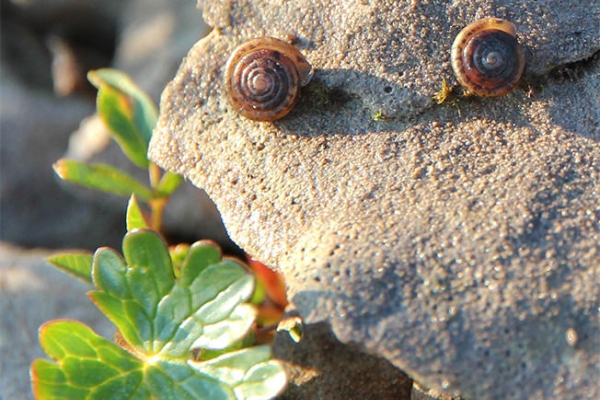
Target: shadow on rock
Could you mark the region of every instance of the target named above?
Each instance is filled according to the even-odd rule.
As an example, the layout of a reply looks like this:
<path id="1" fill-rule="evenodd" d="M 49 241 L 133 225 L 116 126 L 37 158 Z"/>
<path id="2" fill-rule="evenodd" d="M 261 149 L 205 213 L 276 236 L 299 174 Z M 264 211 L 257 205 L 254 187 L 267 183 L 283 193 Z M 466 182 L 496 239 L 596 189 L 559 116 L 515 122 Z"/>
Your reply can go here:
<path id="1" fill-rule="evenodd" d="M 276 357 L 287 362 L 291 379 L 291 383 L 287 390 L 280 398 L 281 400 L 320 399 L 336 400 L 369 399 L 409 400 L 413 381 L 409 377 L 386 360 L 366 353 L 351 345 L 345 345 L 337 340 L 327 323 L 304 325 L 304 335 L 300 343 L 293 343 L 286 333 L 278 334 L 274 343 Z"/>

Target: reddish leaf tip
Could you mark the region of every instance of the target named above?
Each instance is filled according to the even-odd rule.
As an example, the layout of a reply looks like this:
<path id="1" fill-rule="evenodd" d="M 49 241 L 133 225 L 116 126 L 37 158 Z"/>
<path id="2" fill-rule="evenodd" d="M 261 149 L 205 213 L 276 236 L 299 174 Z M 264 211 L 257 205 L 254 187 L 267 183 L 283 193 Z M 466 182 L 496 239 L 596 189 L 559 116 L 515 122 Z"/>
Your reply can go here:
<path id="1" fill-rule="evenodd" d="M 53 168 L 55 172 L 61 179 L 65 179 L 65 178 L 67 174 L 67 168 L 65 164 L 65 159 L 61 159 L 59 160 L 53 164 Z"/>

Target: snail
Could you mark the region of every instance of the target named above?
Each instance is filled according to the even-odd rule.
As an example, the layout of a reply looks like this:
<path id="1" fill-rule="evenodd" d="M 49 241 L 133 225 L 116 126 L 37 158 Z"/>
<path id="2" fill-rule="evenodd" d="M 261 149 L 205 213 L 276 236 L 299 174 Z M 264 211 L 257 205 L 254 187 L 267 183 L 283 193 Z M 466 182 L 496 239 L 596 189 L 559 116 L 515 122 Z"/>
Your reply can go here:
<path id="1" fill-rule="evenodd" d="M 511 22 L 497 18 L 487 18 L 475 22 L 464 28 L 456 38 L 453 44 L 451 54 L 452 67 L 460 84 L 466 89 L 466 93 L 484 97 L 493 97 L 505 95 L 514 89 L 520 80 L 525 64 L 524 53 L 516 38 L 516 27 Z"/>
<path id="2" fill-rule="evenodd" d="M 284 117 L 291 111 L 296 103 L 300 93 L 300 87 L 304 86 L 312 79 L 313 69 L 306 59 L 294 46 L 278 39 L 267 37 L 262 37 L 248 41 L 235 49 L 227 62 L 225 76 L 225 83 L 229 99 L 232 105 L 237 112 L 247 118 L 260 121 L 273 121 Z"/>

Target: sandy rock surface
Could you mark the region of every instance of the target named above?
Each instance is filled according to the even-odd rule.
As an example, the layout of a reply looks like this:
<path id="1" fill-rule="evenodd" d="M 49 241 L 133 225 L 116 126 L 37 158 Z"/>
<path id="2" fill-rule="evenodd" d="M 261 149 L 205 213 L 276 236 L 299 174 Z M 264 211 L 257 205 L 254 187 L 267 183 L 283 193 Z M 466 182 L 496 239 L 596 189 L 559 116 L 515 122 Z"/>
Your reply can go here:
<path id="1" fill-rule="evenodd" d="M 600 162 L 600 34 L 598 2 L 497 2 L 481 5 L 469 2 L 324 2 L 206 1 L 205 18 L 216 30 L 193 47 L 162 98 L 161 117 L 151 145 L 151 157 L 166 169 L 182 173 L 211 196 L 219 208 L 231 237 L 249 253 L 284 272 L 290 296 L 307 322 L 329 321 L 339 340 L 357 343 L 391 361 L 425 386 L 460 394 L 467 399 L 600 398 Z M 229 105 L 223 85 L 224 67 L 231 51 L 246 39 L 268 35 L 292 41 L 315 67 L 315 75 L 292 114 L 276 123 L 253 122 L 236 115 Z M 454 36 L 468 23 L 491 14 L 515 22 L 528 64 L 522 88 L 499 99 L 458 98 L 439 106 L 432 99 L 443 77 L 454 83 L 448 57 Z M 387 119 L 375 121 L 373 115 L 380 112 Z"/>

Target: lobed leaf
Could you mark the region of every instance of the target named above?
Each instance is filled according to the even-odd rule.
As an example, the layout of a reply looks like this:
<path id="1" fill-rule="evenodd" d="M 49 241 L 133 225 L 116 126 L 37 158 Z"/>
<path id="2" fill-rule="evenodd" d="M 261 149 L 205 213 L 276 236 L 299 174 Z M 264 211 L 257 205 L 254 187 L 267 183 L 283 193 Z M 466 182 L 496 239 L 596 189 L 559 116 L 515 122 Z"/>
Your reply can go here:
<path id="1" fill-rule="evenodd" d="M 151 190 L 145 185 L 133 177 L 111 166 L 103 164 L 97 164 L 89 165 L 73 160 L 61 159 L 53 165 L 54 171 L 58 174 L 60 178 L 83 186 L 123 196 L 129 197 L 133 192 L 139 198 L 146 201 L 150 199 L 153 195 Z"/>
<path id="2" fill-rule="evenodd" d="M 40 342 L 44 350 L 55 362 L 39 359 L 32 362 L 31 373 L 33 392 L 36 399 L 93 400 L 152 399 L 192 400 L 201 399 L 220 400 L 272 398 L 285 387 L 285 372 L 279 362 L 270 360 L 270 349 L 263 347 L 247 349 L 216 358 L 208 362 L 176 362 L 159 359 L 139 359 L 120 347 L 97 335 L 88 327 L 77 321 L 59 320 L 44 324 L 40 329 Z"/>
<path id="3" fill-rule="evenodd" d="M 270 359 L 272 354 L 269 346 L 258 346 L 229 353 L 207 361 L 200 362 L 188 361 L 189 365 L 195 369 L 224 383 L 233 388 L 236 399 L 251 399 L 255 400 L 270 399 L 282 391 L 287 386 L 287 376 L 283 367 L 279 361 Z"/>
<path id="4" fill-rule="evenodd" d="M 240 341 L 248 332 L 256 313 L 254 306 L 245 303 L 252 294 L 255 279 L 238 261 L 222 258 L 219 248 L 208 240 L 191 245 L 182 263 L 179 279 L 174 278 L 169 251 L 158 234 L 150 230 L 136 229 L 126 234 L 123 244 L 124 257 L 110 248 L 101 248 L 93 256 L 91 276 L 97 289 L 89 294 L 97 306 L 117 325 L 123 347 L 109 342 L 81 323 L 70 321 L 54 321 L 40 327 L 40 342 L 44 350 L 54 361 L 34 360 L 31 371 L 34 392 L 36 399 L 152 399 L 156 398 L 230 400 L 273 398 L 285 388 L 287 378 L 281 363 L 271 359 L 271 349 L 266 346 L 231 351 L 205 361 L 194 361 L 191 350 L 196 347 L 222 349 L 240 345 Z"/>
<path id="5" fill-rule="evenodd" d="M 56 363 L 41 359 L 35 360 L 32 365 L 31 373 L 34 396 L 38 399 L 148 399 L 150 393 L 148 388 L 142 385 L 144 370 L 144 363 L 116 345 L 97 335 L 89 328 L 80 322 L 61 320 L 46 323 L 40 327 L 40 342 L 43 349 Z"/>
<path id="6" fill-rule="evenodd" d="M 251 296 L 254 286 L 254 279 L 239 262 L 227 259 L 221 260 L 220 250 L 211 242 L 200 242 L 191 246 L 181 268 L 180 277 L 175 279 L 169 251 L 163 241 L 155 232 L 148 230 L 134 230 L 126 235 L 123 244 L 124 259 L 113 250 L 106 248 L 99 249 L 94 256 L 92 274 L 94 283 L 99 290 L 89 293 L 92 300 L 119 329 L 127 343 L 141 353 L 166 359 L 187 359 L 191 350 L 199 346 L 206 348 L 226 348 L 246 334 L 253 323 L 256 312 L 254 308 L 243 303 Z"/>
<path id="7" fill-rule="evenodd" d="M 157 120 L 157 110 L 150 98 L 123 72 L 112 69 L 100 69 L 88 72 L 88 78 L 92 84 L 98 88 L 97 107 L 99 115 L 111 132 L 114 138 L 131 161 L 142 168 L 146 168 L 150 165 L 147 156 L 148 144 Z"/>

